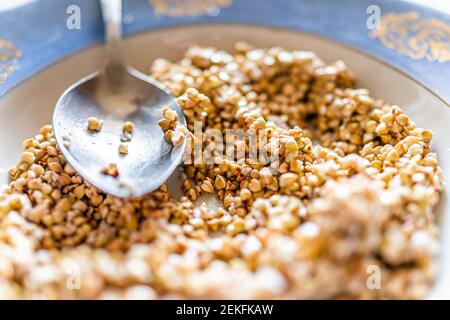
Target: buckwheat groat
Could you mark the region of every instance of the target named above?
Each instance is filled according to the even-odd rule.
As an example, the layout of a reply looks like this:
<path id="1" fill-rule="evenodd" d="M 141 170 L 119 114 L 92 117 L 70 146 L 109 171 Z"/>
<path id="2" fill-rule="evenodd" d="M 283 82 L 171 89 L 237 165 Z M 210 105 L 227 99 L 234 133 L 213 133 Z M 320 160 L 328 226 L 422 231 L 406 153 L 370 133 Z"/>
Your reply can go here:
<path id="1" fill-rule="evenodd" d="M 176 111 L 172 110 L 168 106 L 164 106 L 162 109 L 163 120 L 162 118 L 159 122 L 160 126 L 165 135 L 166 139 L 171 142 L 174 147 L 181 145 L 184 141 L 186 136 L 189 135 L 189 131 L 185 127 L 179 123 L 179 119 Z"/>
<path id="2" fill-rule="evenodd" d="M 102 125 L 102 121 L 98 119 L 95 117 L 91 117 L 87 119 L 88 125 L 88 130 L 93 132 L 97 132 L 101 130 Z"/>
<path id="3" fill-rule="evenodd" d="M 104 167 L 101 171 L 102 174 L 108 175 L 113 177 L 117 177 L 119 174 L 119 172 L 116 164 L 114 163 L 110 163 L 112 164 L 108 164 L 105 168 Z"/>
<path id="4" fill-rule="evenodd" d="M 120 144 L 118 148 L 118 152 L 122 155 L 127 155 L 128 153 L 128 147 L 126 145 L 122 144 Z"/>
<path id="5" fill-rule="evenodd" d="M 128 142 L 132 140 L 134 128 L 134 123 L 130 121 L 125 121 L 122 127 L 122 132 L 120 136 L 121 143 L 122 142 Z M 122 150 L 124 150 L 123 147 Z"/>
<path id="6" fill-rule="evenodd" d="M 126 121 L 123 125 L 122 129 L 123 133 L 125 133 L 132 134 L 134 129 L 134 124 L 130 121 Z"/>
<path id="7" fill-rule="evenodd" d="M 264 49 L 240 42 L 233 53 L 213 48 L 191 47 L 178 63 L 159 58 L 152 64 L 151 75 L 166 85 L 176 97 L 186 117 L 188 127 L 182 131 L 176 112 L 164 107 L 160 125 L 170 143 L 177 145 L 186 140 L 187 150 L 182 176 L 183 198 L 174 200 L 165 185 L 145 197 L 121 199 L 104 194 L 82 179 L 60 153 L 50 126 L 44 126 L 36 137 L 25 140 L 19 162 L 9 170 L 11 181 L 0 194 L 0 298 L 102 299 L 111 298 L 219 298 L 248 299 L 295 298 L 310 299 L 335 298 L 383 299 L 394 298 L 424 298 L 436 274 L 434 257 L 438 251 L 438 228 L 433 210 L 444 184 L 436 155 L 430 149 L 431 131 L 417 127 L 401 108 L 371 97 L 367 89 L 355 88 L 356 78 L 341 60 L 327 66 L 313 52 L 285 50 L 279 47 Z M 228 129 L 241 129 L 261 139 L 259 152 L 265 157 L 252 157 L 252 139 L 226 135 Z M 217 197 L 224 206 L 214 210 L 197 201 L 203 193 Z M 242 158 L 226 156 L 226 145 L 232 145 L 234 154 L 244 154 Z M 195 160 L 195 150 L 199 145 L 203 156 Z M 223 141 L 213 138 L 212 132 L 227 137 Z"/>

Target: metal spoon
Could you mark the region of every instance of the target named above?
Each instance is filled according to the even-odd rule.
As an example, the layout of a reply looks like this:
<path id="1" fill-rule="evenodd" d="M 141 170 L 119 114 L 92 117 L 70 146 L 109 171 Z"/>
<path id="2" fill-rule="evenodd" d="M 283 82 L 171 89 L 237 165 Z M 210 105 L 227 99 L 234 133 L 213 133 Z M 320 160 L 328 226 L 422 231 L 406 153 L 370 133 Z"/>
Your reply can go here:
<path id="1" fill-rule="evenodd" d="M 181 109 L 172 95 L 167 92 L 159 82 L 127 65 L 124 61 L 121 51 L 121 30 L 122 0 L 100 0 L 106 31 L 106 63 L 103 68 L 83 78 L 68 88 L 59 99 L 53 114 L 53 129 L 58 145 L 70 165 L 87 181 L 104 192 L 120 197 L 139 196 L 153 191 L 166 181 L 180 163 L 185 147 L 185 143 L 175 148 L 167 142 L 158 124 L 162 117 L 161 112 L 162 106 L 167 105 L 178 113 L 181 124 L 185 124 L 185 119 Z M 134 125 L 131 141 L 126 142 L 121 141 L 122 127 L 125 121 L 131 121 Z M 90 132 L 87 128 L 88 117 L 95 117 L 103 121 L 100 132 Z M 115 177 L 101 173 L 102 169 L 111 164 L 117 164 L 119 175 Z M 128 154 L 124 156 L 119 155 L 118 148 L 121 143 L 128 147 Z"/>

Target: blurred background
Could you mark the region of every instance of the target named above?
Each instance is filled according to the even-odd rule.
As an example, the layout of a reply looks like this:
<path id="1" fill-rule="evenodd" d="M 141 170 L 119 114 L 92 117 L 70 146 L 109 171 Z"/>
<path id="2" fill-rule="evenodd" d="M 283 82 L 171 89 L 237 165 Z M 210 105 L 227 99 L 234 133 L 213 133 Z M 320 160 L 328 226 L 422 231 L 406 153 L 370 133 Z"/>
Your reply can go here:
<path id="1" fill-rule="evenodd" d="M 450 14 L 450 1 L 448 0 L 408 0 L 411 2 L 432 7 L 432 8 L 444 11 Z M 2 10 L 6 10 L 19 6 L 23 5 L 30 2 L 35 1 L 33 0 L 1 0 L 0 3 L 0 11 Z M 202 0 L 184 0 L 187 1 L 204 1 Z M 403 0 L 391 0 L 394 1 L 405 1 Z M 123 0 L 126 1 L 128 0 Z M 357 1 L 359 0 L 354 0 Z"/>

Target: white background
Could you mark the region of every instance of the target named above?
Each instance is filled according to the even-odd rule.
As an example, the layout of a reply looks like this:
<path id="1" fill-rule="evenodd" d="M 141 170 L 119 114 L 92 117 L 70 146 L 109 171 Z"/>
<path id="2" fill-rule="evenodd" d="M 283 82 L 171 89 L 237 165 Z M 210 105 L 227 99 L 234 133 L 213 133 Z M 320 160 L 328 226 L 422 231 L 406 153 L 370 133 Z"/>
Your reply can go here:
<path id="1" fill-rule="evenodd" d="M 429 6 L 435 9 L 441 10 L 449 14 L 450 14 L 450 0 L 411 0 L 409 1 L 414 2 L 420 4 Z"/>

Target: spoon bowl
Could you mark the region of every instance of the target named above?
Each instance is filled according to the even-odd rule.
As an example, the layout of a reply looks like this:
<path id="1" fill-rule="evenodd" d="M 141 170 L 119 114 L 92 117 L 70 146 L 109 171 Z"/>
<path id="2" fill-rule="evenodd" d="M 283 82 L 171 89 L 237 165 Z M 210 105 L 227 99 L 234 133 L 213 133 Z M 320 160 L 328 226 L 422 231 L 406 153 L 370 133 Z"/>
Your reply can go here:
<path id="1" fill-rule="evenodd" d="M 156 189 L 165 182 L 180 163 L 186 143 L 174 147 L 167 141 L 157 122 L 162 118 L 161 109 L 166 105 L 177 112 L 180 123 L 186 125 L 185 119 L 181 109 L 171 94 L 165 90 L 161 83 L 125 64 L 120 53 L 120 32 L 121 0 L 105 0 L 101 3 L 107 30 L 107 38 L 108 58 L 105 67 L 80 80 L 68 88 L 59 99 L 53 114 L 53 129 L 59 147 L 69 163 L 84 179 L 104 192 L 120 197 L 141 196 Z M 91 116 L 102 122 L 100 131 L 89 131 L 88 120 Z M 117 176 L 108 175 L 101 172 L 110 165 L 116 165 L 118 172 Z M 127 136 L 123 131 L 123 126 L 126 121 L 133 122 L 133 132 Z M 127 155 L 119 153 L 119 147 L 122 143 L 128 150 Z"/>

